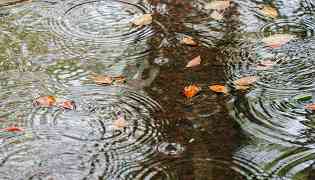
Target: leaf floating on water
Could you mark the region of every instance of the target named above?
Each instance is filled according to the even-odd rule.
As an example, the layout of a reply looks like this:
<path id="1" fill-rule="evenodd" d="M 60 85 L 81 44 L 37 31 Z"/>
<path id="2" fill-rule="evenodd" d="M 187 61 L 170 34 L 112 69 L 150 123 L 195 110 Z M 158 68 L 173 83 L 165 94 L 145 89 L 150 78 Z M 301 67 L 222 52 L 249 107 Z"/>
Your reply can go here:
<path id="1" fill-rule="evenodd" d="M 190 61 L 189 61 L 185 67 L 187 68 L 194 67 L 200 65 L 201 61 L 201 57 L 199 56 L 198 56 L 194 58 Z"/>
<path id="2" fill-rule="evenodd" d="M 197 44 L 192 37 L 188 36 L 186 36 L 181 39 L 181 43 L 184 44 L 192 46 L 196 46 Z"/>
<path id="3" fill-rule="evenodd" d="M 57 101 L 56 106 L 63 109 L 75 110 L 76 109 L 76 105 L 74 101 L 73 100 L 63 99 L 57 99 Z"/>
<path id="4" fill-rule="evenodd" d="M 113 126 L 117 129 L 121 129 L 127 127 L 128 124 L 127 123 L 124 117 L 121 113 L 119 113 L 116 120 L 113 122 Z"/>
<path id="5" fill-rule="evenodd" d="M 268 60 L 264 60 L 266 61 L 262 61 L 256 65 L 256 70 L 268 70 L 272 68 L 276 63 L 274 61 Z"/>
<path id="6" fill-rule="evenodd" d="M 122 76 L 119 76 L 111 78 L 113 79 L 115 84 L 122 84 L 126 82 L 126 78 Z"/>
<path id="7" fill-rule="evenodd" d="M 213 91 L 217 93 L 221 93 L 228 94 L 228 90 L 227 90 L 226 86 L 217 84 L 218 85 L 213 85 L 209 86 L 209 88 L 212 92 Z"/>
<path id="8" fill-rule="evenodd" d="M 152 23 L 152 14 L 143 14 L 143 15 L 138 17 L 132 21 L 132 25 L 133 24 L 137 26 L 141 26 L 148 25 Z"/>
<path id="9" fill-rule="evenodd" d="M 230 1 L 229 0 L 223 1 L 225 0 L 217 0 L 213 1 L 208 4 L 206 4 L 205 9 L 214 10 L 224 10 L 228 8 L 229 8 L 230 4 Z"/>
<path id="10" fill-rule="evenodd" d="M 289 42 L 290 40 L 295 39 L 295 36 L 290 34 L 274 34 L 276 35 L 272 35 L 268 37 L 263 38 L 262 41 L 264 43 L 268 46 L 272 48 L 276 48 L 280 47 L 285 44 Z"/>
<path id="11" fill-rule="evenodd" d="M 237 85 L 236 88 L 241 90 L 249 88 L 247 86 L 251 85 L 256 82 L 258 78 L 255 76 L 246 76 L 234 81 L 235 84 Z"/>
<path id="12" fill-rule="evenodd" d="M 266 16 L 268 16 L 272 18 L 275 18 L 279 16 L 277 9 L 268 5 L 260 5 L 258 8 L 260 9 L 260 13 Z"/>
<path id="13" fill-rule="evenodd" d="M 304 106 L 304 108 L 310 110 L 315 111 L 315 103 L 311 103 L 313 104 L 308 104 Z"/>
<path id="14" fill-rule="evenodd" d="M 213 11 L 210 15 L 210 17 L 218 21 L 222 20 L 224 18 L 223 13 L 221 13 L 215 10 L 216 11 Z"/>
<path id="15" fill-rule="evenodd" d="M 39 107 L 51 107 L 55 105 L 56 103 L 56 98 L 53 96 L 43 96 L 38 98 L 37 97 L 34 101 L 33 99 L 33 105 Z"/>
<path id="16" fill-rule="evenodd" d="M 113 78 L 109 76 L 98 75 L 94 75 L 90 78 L 97 84 L 104 85 L 108 85 L 112 84 L 113 80 Z"/>
<path id="17" fill-rule="evenodd" d="M 196 85 L 191 85 L 184 87 L 184 89 L 183 93 L 186 97 L 190 98 L 195 96 L 201 89 L 201 88 Z"/>
<path id="18" fill-rule="evenodd" d="M 14 127 L 9 127 L 2 129 L 2 131 L 13 132 L 19 132 L 23 131 L 23 129 L 18 127 L 12 126 Z"/>

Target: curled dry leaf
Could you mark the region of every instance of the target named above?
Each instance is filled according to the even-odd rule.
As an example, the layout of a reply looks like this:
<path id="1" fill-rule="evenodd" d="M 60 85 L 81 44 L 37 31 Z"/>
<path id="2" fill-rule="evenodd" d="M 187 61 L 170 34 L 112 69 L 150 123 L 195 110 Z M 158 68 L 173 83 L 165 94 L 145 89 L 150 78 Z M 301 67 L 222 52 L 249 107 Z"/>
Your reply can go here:
<path id="1" fill-rule="evenodd" d="M 191 85 L 184 87 L 184 89 L 183 93 L 186 97 L 190 98 L 195 96 L 201 89 L 201 88 L 196 85 Z"/>
<path id="2" fill-rule="evenodd" d="M 256 70 L 268 70 L 272 68 L 276 63 L 273 61 L 269 60 L 265 60 L 260 62 L 256 65 Z"/>
<path id="3" fill-rule="evenodd" d="M 23 129 L 18 127 L 12 126 L 13 127 L 9 127 L 2 129 L 2 131 L 13 132 L 19 132 L 23 131 Z"/>
<path id="4" fill-rule="evenodd" d="M 285 44 L 291 40 L 295 38 L 295 36 L 294 35 L 286 34 L 274 34 L 276 35 L 272 35 L 268 37 L 263 38 L 262 41 L 264 43 L 268 46 L 272 48 L 276 48 L 280 47 Z"/>
<path id="5" fill-rule="evenodd" d="M 227 90 L 226 86 L 217 84 L 218 85 L 213 85 L 209 86 L 209 88 L 210 90 L 215 92 L 220 93 L 228 94 L 228 90 Z"/>
<path id="6" fill-rule="evenodd" d="M 121 113 L 119 113 L 116 120 L 113 122 L 113 126 L 117 129 L 121 129 L 126 127 L 127 125 L 127 123 L 124 117 Z"/>
<path id="7" fill-rule="evenodd" d="M 315 103 L 311 103 L 313 104 L 308 104 L 304 106 L 304 108 L 310 110 L 315 111 Z"/>
<path id="8" fill-rule="evenodd" d="M 194 67 L 200 65 L 201 61 L 201 57 L 199 56 L 196 57 L 189 61 L 185 67 L 187 68 Z"/>
<path id="9" fill-rule="evenodd" d="M 210 15 L 210 17 L 216 20 L 218 20 L 218 21 L 223 19 L 224 18 L 223 13 L 221 13 L 215 10 L 216 11 L 213 11 Z"/>
<path id="10" fill-rule="evenodd" d="M 255 76 L 245 76 L 247 77 L 243 77 L 239 79 L 234 81 L 234 83 L 238 86 L 247 86 L 251 85 L 256 82 L 258 78 Z"/>
<path id="11" fill-rule="evenodd" d="M 229 8 L 230 5 L 230 1 L 228 0 L 215 0 L 205 5 L 205 9 L 214 10 L 224 10 L 228 8 Z"/>
<path id="12" fill-rule="evenodd" d="M 99 75 L 94 75 L 90 77 L 92 78 L 91 79 L 97 84 L 103 85 L 107 85 L 112 84 L 113 80 L 113 78 L 109 76 Z"/>
<path id="13" fill-rule="evenodd" d="M 43 97 L 39 97 L 34 100 L 33 101 L 33 105 L 39 107 L 51 107 L 55 105 L 56 103 L 56 98 L 53 96 L 41 96 Z"/>
<path id="14" fill-rule="evenodd" d="M 57 101 L 56 106 L 63 109 L 75 110 L 76 109 L 76 105 L 74 101 L 73 100 L 63 99 L 57 99 Z"/>
<path id="15" fill-rule="evenodd" d="M 268 5 L 261 5 L 257 7 L 261 10 L 259 12 L 264 15 L 269 17 L 274 18 L 278 17 L 278 13 L 277 9 L 274 8 Z"/>
<path id="16" fill-rule="evenodd" d="M 184 44 L 192 46 L 196 46 L 197 44 L 192 37 L 188 36 L 186 36 L 181 39 L 181 43 Z"/>
<path id="17" fill-rule="evenodd" d="M 132 25 L 133 24 L 137 26 L 141 26 L 148 25 L 152 23 L 152 14 L 143 14 L 143 15 L 138 17 L 132 21 Z"/>

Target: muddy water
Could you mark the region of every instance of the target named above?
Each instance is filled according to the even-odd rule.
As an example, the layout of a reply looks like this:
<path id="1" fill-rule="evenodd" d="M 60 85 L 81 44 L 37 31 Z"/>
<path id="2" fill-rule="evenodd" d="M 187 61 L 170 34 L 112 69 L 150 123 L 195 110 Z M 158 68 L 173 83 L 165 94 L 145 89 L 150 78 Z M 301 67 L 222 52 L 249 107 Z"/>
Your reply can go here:
<path id="1" fill-rule="evenodd" d="M 249 179 L 315 179 L 313 167 L 315 154 L 314 113 L 303 109 L 305 105 L 314 101 L 315 41 L 313 37 L 315 28 L 314 8 L 315 2 L 310 0 L 292 1 L 269 1 L 233 0 L 220 21 L 211 17 L 213 10 L 207 6 L 210 1 L 198 0 L 191 1 L 129 0 L 35 0 L 31 1 L 0 1 L 0 175 L 0 179 L 9 180 L 44 179 L 48 180 L 109 179 L 117 180 L 132 179 L 238 180 Z M 75 101 L 77 109 L 73 111 L 56 108 L 39 108 L 32 105 L 32 99 L 46 95 L 50 95 Z M 103 86 L 95 84 L 89 76 L 94 73 L 126 77 L 128 83 Z M 295 39 L 280 47 L 271 48 L 262 44 L 262 38 L 281 33 L 295 35 Z M 258 77 L 258 82 L 245 92 L 236 91 L 233 81 L 249 75 Z M 153 24 L 140 27 L 133 26 L 129 23 L 136 17 L 148 13 L 153 13 Z M 197 83 L 203 90 L 195 97 L 187 99 L 181 93 L 184 86 Z M 207 85 L 224 82 L 230 88 L 229 95 L 216 94 L 209 91 Z M 255 66 L 263 60 L 271 60 L 277 63 L 272 68 L 260 71 Z M 192 36 L 199 44 L 195 47 L 180 44 L 180 39 L 186 35 Z M 202 65 L 189 69 L 185 68 L 186 62 L 199 55 L 202 59 Z M 113 123 L 121 113 L 128 123 L 124 129 L 115 128 Z M 261 11 L 265 4 L 277 10 L 278 16 L 273 18 Z M 13 126 L 23 128 L 22 132 L 7 132 L 2 129 Z"/>

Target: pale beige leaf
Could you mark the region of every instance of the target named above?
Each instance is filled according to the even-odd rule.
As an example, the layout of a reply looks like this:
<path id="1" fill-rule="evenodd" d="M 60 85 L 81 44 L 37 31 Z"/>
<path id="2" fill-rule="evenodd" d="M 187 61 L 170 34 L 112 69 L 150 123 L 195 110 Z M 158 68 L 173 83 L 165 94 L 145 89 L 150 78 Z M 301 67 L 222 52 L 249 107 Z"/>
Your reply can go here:
<path id="1" fill-rule="evenodd" d="M 289 34 L 276 34 L 272 35 L 268 37 L 263 38 L 262 41 L 263 42 L 268 46 L 274 48 L 280 47 L 281 46 L 285 44 L 291 40 L 296 38 L 294 37 L 296 36 Z"/>
<path id="2" fill-rule="evenodd" d="M 270 6 L 266 5 L 261 5 L 260 7 L 259 5 L 259 10 L 260 8 L 259 12 L 264 15 L 267 16 L 272 17 L 270 18 L 274 18 L 278 17 L 279 14 L 278 13 L 277 9 L 274 8 Z"/>
<path id="3" fill-rule="evenodd" d="M 186 68 L 194 67 L 200 65 L 201 61 L 201 57 L 199 56 L 196 57 L 192 59 L 192 60 L 187 63 Z"/>
<path id="4" fill-rule="evenodd" d="M 113 80 L 113 78 L 109 76 L 99 75 L 94 75 L 90 78 L 97 84 L 105 84 L 109 85 L 107 84 L 112 84 Z"/>
<path id="5" fill-rule="evenodd" d="M 132 21 L 132 25 L 133 24 L 137 26 L 141 26 L 148 25 L 152 23 L 152 15 L 150 14 L 145 14 L 143 15 L 138 17 Z"/>
<path id="6" fill-rule="evenodd" d="M 194 46 L 198 45 L 197 44 L 192 37 L 188 36 L 186 36 L 181 39 L 181 43 L 184 44 Z"/>
<path id="7" fill-rule="evenodd" d="M 272 68 L 276 63 L 273 61 L 269 60 L 265 60 L 263 61 L 262 61 L 256 65 L 256 70 L 268 70 Z"/>
<path id="8" fill-rule="evenodd" d="M 230 1 L 229 0 L 223 1 L 225 0 L 216 0 L 214 1 L 213 1 L 205 5 L 205 9 L 218 10 L 224 10 L 228 8 L 229 8 L 230 4 Z"/>
<path id="9" fill-rule="evenodd" d="M 239 79 L 234 81 L 234 83 L 238 86 L 247 86 L 251 85 L 256 82 L 258 78 L 255 76 L 245 76 L 247 77 L 243 77 Z"/>
<path id="10" fill-rule="evenodd" d="M 223 13 L 219 13 L 219 12 L 215 10 L 216 11 L 213 11 L 210 15 L 210 17 L 216 20 L 218 20 L 218 21 L 223 19 L 224 18 Z"/>
<path id="11" fill-rule="evenodd" d="M 124 117 L 122 116 L 124 115 L 118 115 L 118 117 L 113 123 L 114 128 L 119 129 L 125 128 L 128 124 L 127 123 Z"/>

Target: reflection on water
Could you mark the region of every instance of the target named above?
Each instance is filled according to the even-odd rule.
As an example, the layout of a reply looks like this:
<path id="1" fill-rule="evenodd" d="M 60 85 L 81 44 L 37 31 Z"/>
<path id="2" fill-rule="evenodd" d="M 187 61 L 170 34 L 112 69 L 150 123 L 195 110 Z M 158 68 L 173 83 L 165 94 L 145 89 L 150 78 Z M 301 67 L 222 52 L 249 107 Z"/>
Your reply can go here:
<path id="1" fill-rule="evenodd" d="M 315 133 L 314 113 L 304 108 L 306 104 L 314 102 L 315 75 L 314 2 L 310 0 L 290 1 L 275 0 L 271 1 L 235 0 L 224 10 L 209 9 L 209 1 L 201 0 L 168 1 L 150 0 L 47 0 L 14 2 L 10 0 L 0 4 L 0 179 L 16 180 L 33 179 L 63 179 L 67 180 L 88 179 L 217 179 L 308 179 L 313 170 Z M 33 107 L 32 100 L 36 97 L 50 95 L 75 101 L 77 110 Z M 90 78 L 92 74 L 103 74 L 111 76 L 125 76 L 127 83 L 104 86 L 98 85 Z M 294 39 L 279 47 L 269 47 L 262 39 L 277 34 L 294 35 Z M 245 92 L 235 90 L 233 81 L 249 75 L 258 77 L 258 81 Z M 195 97 L 189 100 L 185 99 L 180 92 L 185 85 L 193 83 L 201 85 L 203 90 Z M 230 95 L 223 96 L 208 92 L 208 84 L 225 82 L 231 90 Z M 131 24 L 132 19 L 148 13 L 153 13 L 153 24 L 138 27 Z M 201 56 L 202 64 L 196 68 L 184 69 L 184 64 L 197 55 Z M 179 43 L 180 39 L 187 35 L 193 37 L 199 46 L 189 46 Z M 127 126 L 119 129 L 113 124 L 119 114 L 125 119 Z M 259 70 L 256 65 L 266 60 L 274 62 L 273 67 Z M 14 126 L 22 128 L 22 132 L 8 132 L 3 129 Z M 274 8 L 273 16 L 262 7 Z"/>

